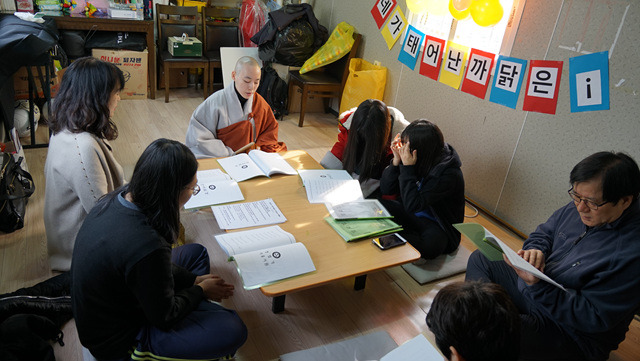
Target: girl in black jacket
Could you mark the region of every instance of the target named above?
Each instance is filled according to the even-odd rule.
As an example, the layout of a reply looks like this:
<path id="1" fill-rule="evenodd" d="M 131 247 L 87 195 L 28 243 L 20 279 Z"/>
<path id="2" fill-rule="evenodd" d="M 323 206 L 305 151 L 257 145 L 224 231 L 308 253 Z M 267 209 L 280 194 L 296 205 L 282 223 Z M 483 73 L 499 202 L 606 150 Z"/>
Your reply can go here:
<path id="1" fill-rule="evenodd" d="M 447 254 L 456 250 L 460 242 L 460 234 L 451 224 L 463 222 L 465 201 L 464 194 L 464 182 L 460 159 L 453 147 L 445 143 L 440 129 L 434 124 L 421 118 L 408 125 L 402 133 L 397 135 L 391 145 L 393 156 L 392 163 L 384 169 L 381 181 L 382 202 L 394 217 L 395 221 L 403 226 L 403 230 L 399 233 L 419 251 L 423 259 L 432 259 L 442 254 Z"/>

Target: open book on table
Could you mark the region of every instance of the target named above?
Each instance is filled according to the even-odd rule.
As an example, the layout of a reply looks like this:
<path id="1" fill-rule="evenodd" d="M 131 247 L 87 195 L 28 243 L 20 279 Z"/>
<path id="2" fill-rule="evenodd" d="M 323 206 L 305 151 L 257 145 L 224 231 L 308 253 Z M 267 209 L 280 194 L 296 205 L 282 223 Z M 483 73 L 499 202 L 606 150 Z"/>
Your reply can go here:
<path id="1" fill-rule="evenodd" d="M 325 220 L 345 241 L 349 242 L 384 235 L 402 230 L 402 227 L 391 220 L 386 218 L 374 219 L 350 220 L 336 220 L 331 217 L 326 217 Z"/>
<path id="2" fill-rule="evenodd" d="M 549 277 L 526 261 L 512 249 L 502 241 L 487 230 L 482 225 L 475 223 L 459 223 L 454 225 L 454 227 L 473 242 L 484 255 L 491 261 L 498 261 L 503 260 L 503 253 L 514 267 L 530 273 L 539 278 L 561 289 L 567 291 L 564 287 Z"/>
<path id="3" fill-rule="evenodd" d="M 230 259 L 235 261 L 245 289 L 252 289 L 260 287 L 288 278 L 315 271 L 315 266 L 304 244 L 297 242 L 293 235 L 283 230 L 278 225 L 250 230 L 216 235 L 215 239 Z"/>
<path id="4" fill-rule="evenodd" d="M 236 181 L 232 180 L 230 176 L 217 169 L 197 171 L 198 186 L 200 190 L 197 194 L 193 195 L 185 205 L 184 209 L 194 209 L 207 206 L 244 200 L 244 197 Z"/>
<path id="5" fill-rule="evenodd" d="M 372 199 L 366 199 L 362 200 L 359 200 L 348 202 L 334 204 L 330 203 L 324 203 L 332 218 L 338 220 L 361 219 L 392 218 L 393 217 L 378 200 Z"/>
<path id="6" fill-rule="evenodd" d="M 347 171 L 343 170 L 332 170 L 324 169 L 322 170 L 300 170 L 298 171 L 306 191 L 308 199 L 310 203 L 341 203 L 350 201 L 363 200 L 364 198 L 358 181 L 353 179 Z"/>
<path id="7" fill-rule="evenodd" d="M 248 154 L 243 153 L 228 157 L 216 159 L 218 162 L 227 173 L 234 179 L 239 182 L 252 178 L 260 176 L 264 176 L 269 177 L 274 174 L 281 174 L 294 175 L 298 173 L 287 163 L 281 155 L 277 153 L 269 153 L 258 150 L 251 150 Z"/>

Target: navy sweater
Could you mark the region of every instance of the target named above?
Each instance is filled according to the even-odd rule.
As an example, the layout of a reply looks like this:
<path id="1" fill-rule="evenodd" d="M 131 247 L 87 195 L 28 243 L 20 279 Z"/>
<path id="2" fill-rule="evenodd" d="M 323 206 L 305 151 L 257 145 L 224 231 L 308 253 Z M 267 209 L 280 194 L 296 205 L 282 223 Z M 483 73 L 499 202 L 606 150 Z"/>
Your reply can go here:
<path id="1" fill-rule="evenodd" d="M 575 340 L 589 360 L 605 360 L 624 338 L 634 314 L 640 307 L 640 204 L 637 200 L 614 222 L 596 227 L 587 227 L 582 223 L 575 205 L 571 202 L 554 213 L 547 222 L 539 226 L 524 243 L 523 249 L 539 249 L 544 253 L 546 262 L 544 273 L 565 287 L 566 292 L 546 282 L 540 282 L 528 287 L 521 278 L 518 287 L 539 317 L 546 317 L 555 322 Z"/>
<path id="2" fill-rule="evenodd" d="M 100 210 L 104 200 L 95 206 L 85 220 L 76 238 L 71 269 L 72 284 L 71 288 L 73 311 L 81 343 L 96 357 L 102 359 L 114 359 L 126 356 L 135 344 L 136 335 L 143 325 L 151 325 L 163 329 L 169 329 L 194 309 L 204 297 L 202 289 L 194 284 L 196 276 L 186 270 L 171 263 L 171 246 L 151 226 L 142 212 L 123 206 L 117 197 L 107 201 L 106 209 Z"/>
<path id="3" fill-rule="evenodd" d="M 464 180 L 461 168 L 461 161 L 455 149 L 445 142 L 442 158 L 438 164 L 433 167 L 424 179 L 418 179 L 416 165 L 406 166 L 402 165 L 396 166 L 392 165 L 386 166 L 381 179 L 380 187 L 383 198 L 398 197 L 407 212 L 411 214 L 426 212 L 435 218 L 439 225 L 446 233 L 451 242 L 456 244 L 460 243 L 460 233 L 453 227 L 453 223 L 460 223 L 464 221 L 465 200 L 464 195 Z"/>

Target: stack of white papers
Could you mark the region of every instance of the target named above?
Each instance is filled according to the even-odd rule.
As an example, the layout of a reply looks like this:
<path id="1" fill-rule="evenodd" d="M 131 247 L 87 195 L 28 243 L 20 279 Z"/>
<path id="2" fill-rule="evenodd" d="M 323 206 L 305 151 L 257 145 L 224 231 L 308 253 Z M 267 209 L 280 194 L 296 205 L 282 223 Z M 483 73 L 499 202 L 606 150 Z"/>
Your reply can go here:
<path id="1" fill-rule="evenodd" d="M 363 219 L 388 218 L 393 218 L 393 217 L 378 200 L 372 199 L 367 199 L 361 200 L 335 204 L 329 203 L 324 203 L 332 218 L 338 220 Z"/>
<path id="2" fill-rule="evenodd" d="M 225 230 L 282 223 L 286 221 L 286 217 L 282 213 L 273 200 L 269 198 L 264 200 L 253 202 L 247 202 L 228 205 L 216 206 L 211 207 L 215 218 L 220 228 Z"/>
<path id="3" fill-rule="evenodd" d="M 364 199 L 359 182 L 351 177 L 347 171 L 343 170 L 299 170 L 298 172 L 301 178 L 307 194 L 307 197 L 310 203 L 342 203 Z"/>
<path id="4" fill-rule="evenodd" d="M 232 178 L 218 169 L 212 169 L 197 172 L 197 185 L 201 188 L 197 194 L 191 197 L 184 207 L 186 209 L 194 209 L 217 204 L 220 204 L 244 200 L 244 197 L 236 181 L 232 180 Z"/>

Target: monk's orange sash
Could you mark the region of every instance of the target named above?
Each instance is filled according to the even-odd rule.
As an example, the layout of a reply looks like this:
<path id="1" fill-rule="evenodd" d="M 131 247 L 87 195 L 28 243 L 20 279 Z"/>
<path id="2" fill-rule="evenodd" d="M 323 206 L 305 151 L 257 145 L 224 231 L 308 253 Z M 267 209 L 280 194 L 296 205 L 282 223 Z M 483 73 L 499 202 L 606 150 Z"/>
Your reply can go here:
<path id="1" fill-rule="evenodd" d="M 217 131 L 217 138 L 230 148 L 235 151 L 255 140 L 255 132 L 254 127 L 250 120 L 243 120 L 228 126 Z M 247 152 L 257 147 L 254 145 L 246 150 Z"/>

